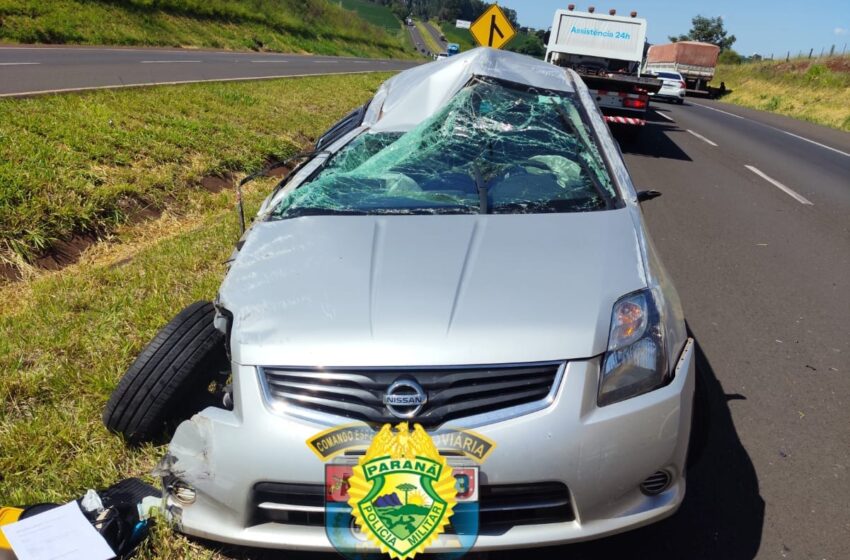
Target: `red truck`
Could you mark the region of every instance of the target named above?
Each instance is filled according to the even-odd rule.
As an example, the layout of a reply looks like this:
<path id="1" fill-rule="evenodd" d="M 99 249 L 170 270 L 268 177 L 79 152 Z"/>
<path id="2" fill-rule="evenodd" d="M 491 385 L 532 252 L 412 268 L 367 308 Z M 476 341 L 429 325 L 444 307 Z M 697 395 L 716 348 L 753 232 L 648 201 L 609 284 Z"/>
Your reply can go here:
<path id="1" fill-rule="evenodd" d="M 715 68 L 720 50 L 718 46 L 712 44 L 692 41 L 682 41 L 673 43 L 651 46 L 648 51 L 644 71 L 648 73 L 667 71 L 677 72 L 685 78 L 688 94 L 697 94 L 710 95 L 708 83 L 714 76 Z"/>

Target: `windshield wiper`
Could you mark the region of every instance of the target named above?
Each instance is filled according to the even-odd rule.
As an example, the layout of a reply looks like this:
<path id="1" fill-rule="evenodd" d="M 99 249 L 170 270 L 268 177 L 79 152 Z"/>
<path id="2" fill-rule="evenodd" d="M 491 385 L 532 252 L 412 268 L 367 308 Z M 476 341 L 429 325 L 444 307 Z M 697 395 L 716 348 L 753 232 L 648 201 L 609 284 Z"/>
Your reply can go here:
<path id="1" fill-rule="evenodd" d="M 595 173 L 590 168 L 582 156 L 582 154 L 578 154 L 577 161 L 583 172 L 587 175 L 596 191 L 604 202 L 607 210 L 616 206 L 610 194 L 601 183 Z M 563 107 L 556 103 L 554 105 L 564 126 L 576 137 L 583 147 L 584 151 L 593 153 L 591 147 L 570 119 Z"/>
<path id="2" fill-rule="evenodd" d="M 361 210 L 345 209 L 334 209 L 319 207 L 311 207 L 305 206 L 288 209 L 285 214 L 276 216 L 277 219 L 286 219 L 307 216 L 340 215 L 366 215 L 369 213 Z"/>

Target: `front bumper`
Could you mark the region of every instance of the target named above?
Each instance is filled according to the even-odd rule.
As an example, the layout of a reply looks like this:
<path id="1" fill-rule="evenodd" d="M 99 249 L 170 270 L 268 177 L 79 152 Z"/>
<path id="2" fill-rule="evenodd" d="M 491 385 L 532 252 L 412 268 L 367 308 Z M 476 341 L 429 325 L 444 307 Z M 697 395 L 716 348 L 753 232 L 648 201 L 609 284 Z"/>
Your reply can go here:
<path id="1" fill-rule="evenodd" d="M 569 490 L 575 521 L 514 526 L 495 534 L 481 534 L 473 550 L 484 550 L 546 546 L 597 538 L 655 522 L 676 512 L 685 495 L 685 468 L 695 382 L 693 341 L 688 339 L 677 364 L 671 384 L 647 394 L 601 408 L 596 406 L 599 359 L 569 362 L 553 404 L 540 411 L 473 429 L 497 443 L 493 453 L 481 467 L 482 485 L 551 481 L 563 482 Z M 180 530 L 191 535 L 234 544 L 262 547 L 325 551 L 333 550 L 323 526 L 295 525 L 269 522 L 252 525 L 251 491 L 258 482 L 274 481 L 307 484 L 324 484 L 324 465 L 305 445 L 307 439 L 328 426 L 273 413 L 266 407 L 255 367 L 234 366 L 234 411 L 209 408 L 177 427 L 162 474 L 177 477 L 197 489 L 195 503 L 181 506 L 168 496 L 169 509 Z M 638 488 L 644 479 L 662 469 L 672 473 L 672 484 L 660 494 L 647 496 Z M 428 551 L 447 550 L 450 544 L 441 536 Z M 329 424 L 347 424 L 347 419 L 329 417 Z M 462 421 L 454 421 L 452 427 L 466 427 Z"/>

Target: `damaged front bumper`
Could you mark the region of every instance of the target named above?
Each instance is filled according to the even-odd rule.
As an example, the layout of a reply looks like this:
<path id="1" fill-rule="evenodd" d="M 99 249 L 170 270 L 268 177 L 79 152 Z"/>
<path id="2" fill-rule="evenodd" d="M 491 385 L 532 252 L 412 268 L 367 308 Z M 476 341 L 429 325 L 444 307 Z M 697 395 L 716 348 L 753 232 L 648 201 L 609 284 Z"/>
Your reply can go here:
<path id="1" fill-rule="evenodd" d="M 673 514 L 681 503 L 685 492 L 685 471 L 695 379 L 693 340 L 686 342 L 670 384 L 655 391 L 605 407 L 596 407 L 599 359 L 569 362 L 553 403 L 545 409 L 498 423 L 474 426 L 475 431 L 495 442 L 496 447 L 480 470 L 481 485 L 503 486 L 538 483 L 562 483 L 568 490 L 571 513 L 570 520 L 523 523 L 480 532 L 474 550 L 538 547 L 591 539 L 643 526 Z M 180 532 L 221 542 L 259 547 L 324 551 L 334 550 L 325 533 L 323 515 L 315 506 L 261 502 L 257 489 L 267 484 L 324 490 L 324 464 L 306 445 L 306 440 L 329 426 L 351 421 L 329 416 L 325 424 L 274 413 L 266 406 L 255 366 L 234 366 L 234 411 L 210 407 L 178 427 L 158 474 L 165 480 L 168 511 Z M 670 481 L 664 490 L 649 495 L 640 485 L 658 471 L 670 474 Z M 428 551 L 449 550 L 451 537 L 444 534 Z M 175 492 L 175 488 L 192 489 L 191 501 Z M 277 508 L 295 507 L 291 516 Z M 453 427 L 469 427 L 457 420 Z"/>

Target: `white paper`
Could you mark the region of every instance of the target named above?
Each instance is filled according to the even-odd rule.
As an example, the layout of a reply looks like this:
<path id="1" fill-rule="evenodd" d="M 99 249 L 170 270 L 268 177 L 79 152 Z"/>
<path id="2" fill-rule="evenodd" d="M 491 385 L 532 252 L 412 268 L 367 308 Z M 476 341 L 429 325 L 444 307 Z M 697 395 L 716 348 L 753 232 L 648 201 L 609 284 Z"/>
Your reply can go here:
<path id="1" fill-rule="evenodd" d="M 9 542 L 18 560 L 109 560 L 115 556 L 109 545 L 85 517 L 75 501 L 0 528 Z"/>

